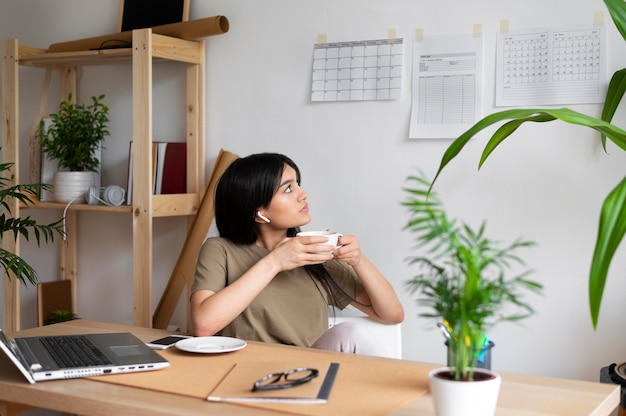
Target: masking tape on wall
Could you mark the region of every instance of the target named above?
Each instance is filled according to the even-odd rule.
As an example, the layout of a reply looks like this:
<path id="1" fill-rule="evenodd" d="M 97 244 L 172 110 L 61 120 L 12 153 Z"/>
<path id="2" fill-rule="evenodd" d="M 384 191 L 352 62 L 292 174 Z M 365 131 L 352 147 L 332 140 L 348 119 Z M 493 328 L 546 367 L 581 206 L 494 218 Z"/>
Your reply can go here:
<path id="1" fill-rule="evenodd" d="M 318 34 L 317 37 L 317 44 L 327 44 L 327 35 L 325 34 Z"/>
<path id="2" fill-rule="evenodd" d="M 480 24 L 474 24 L 473 31 L 473 37 L 477 38 L 482 36 L 482 25 Z"/>
<path id="3" fill-rule="evenodd" d="M 500 25 L 500 33 L 508 33 L 509 31 L 509 21 L 507 20 L 501 20 Z"/>
<path id="4" fill-rule="evenodd" d="M 396 29 L 388 29 L 388 39 L 395 39 L 397 38 L 396 33 Z"/>
<path id="5" fill-rule="evenodd" d="M 594 20 L 594 26 L 604 26 L 604 13 L 601 11 L 599 11 L 594 13 L 594 17 L 593 22 Z"/>
<path id="6" fill-rule="evenodd" d="M 416 29 L 415 34 L 415 41 L 418 42 L 422 42 L 423 38 L 423 29 Z"/>

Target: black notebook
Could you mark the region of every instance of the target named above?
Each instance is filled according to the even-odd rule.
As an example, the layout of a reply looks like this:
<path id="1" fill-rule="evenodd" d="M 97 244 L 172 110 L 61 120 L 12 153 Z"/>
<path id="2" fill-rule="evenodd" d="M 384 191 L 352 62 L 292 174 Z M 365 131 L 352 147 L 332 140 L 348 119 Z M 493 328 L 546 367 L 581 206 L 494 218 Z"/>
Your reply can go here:
<path id="1" fill-rule="evenodd" d="M 285 371 L 292 368 L 307 367 L 306 363 L 280 362 L 249 362 L 236 364 L 222 381 L 206 399 L 210 401 L 235 402 L 252 402 L 300 404 L 324 404 L 328 402 L 333 385 L 339 368 L 339 363 L 332 363 L 326 368 L 318 368 L 319 375 L 309 382 L 289 388 L 284 389 L 260 391 L 252 391 L 252 387 L 255 381 L 267 374 Z"/>

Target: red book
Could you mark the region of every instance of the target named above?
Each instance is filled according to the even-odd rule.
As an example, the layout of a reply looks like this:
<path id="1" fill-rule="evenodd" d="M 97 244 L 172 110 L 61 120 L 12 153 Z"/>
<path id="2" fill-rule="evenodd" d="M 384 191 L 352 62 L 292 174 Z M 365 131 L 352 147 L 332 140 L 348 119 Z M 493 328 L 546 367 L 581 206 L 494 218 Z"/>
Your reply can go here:
<path id="1" fill-rule="evenodd" d="M 169 194 L 186 193 L 186 166 L 186 142 L 168 142 L 166 148 L 163 166 L 161 190 L 161 194 Z"/>

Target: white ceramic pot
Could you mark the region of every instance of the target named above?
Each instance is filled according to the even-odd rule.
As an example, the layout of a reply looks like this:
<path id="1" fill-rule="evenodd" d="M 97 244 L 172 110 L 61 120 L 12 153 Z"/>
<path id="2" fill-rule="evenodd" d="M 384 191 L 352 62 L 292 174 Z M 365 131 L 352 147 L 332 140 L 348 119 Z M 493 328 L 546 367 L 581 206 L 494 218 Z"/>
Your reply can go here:
<path id="1" fill-rule="evenodd" d="M 95 182 L 95 177 L 93 172 L 61 171 L 56 171 L 54 178 L 54 189 L 52 190 L 55 202 L 66 203 L 72 202 L 75 203 L 85 203 L 85 196 L 91 186 L 94 186 Z"/>
<path id="2" fill-rule="evenodd" d="M 438 416 L 493 416 L 495 412 L 501 384 L 501 378 L 499 374 L 484 370 L 476 370 L 474 371 L 489 375 L 487 379 L 475 381 L 462 381 L 452 380 L 438 376 L 441 373 L 449 373 L 450 369 L 447 367 L 435 369 L 428 373 L 432 396 L 434 401 L 435 414 Z"/>

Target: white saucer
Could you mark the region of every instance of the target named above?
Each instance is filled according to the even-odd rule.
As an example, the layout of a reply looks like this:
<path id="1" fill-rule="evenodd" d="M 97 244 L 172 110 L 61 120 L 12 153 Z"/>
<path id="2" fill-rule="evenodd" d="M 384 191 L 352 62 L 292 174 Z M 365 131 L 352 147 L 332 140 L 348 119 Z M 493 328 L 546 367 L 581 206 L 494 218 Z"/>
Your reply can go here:
<path id="1" fill-rule="evenodd" d="M 218 336 L 208 336 L 204 337 L 194 337 L 178 341 L 175 345 L 177 348 L 188 352 L 201 353 L 222 353 L 234 351 L 244 348 L 247 344 L 246 342 L 237 338 Z"/>

